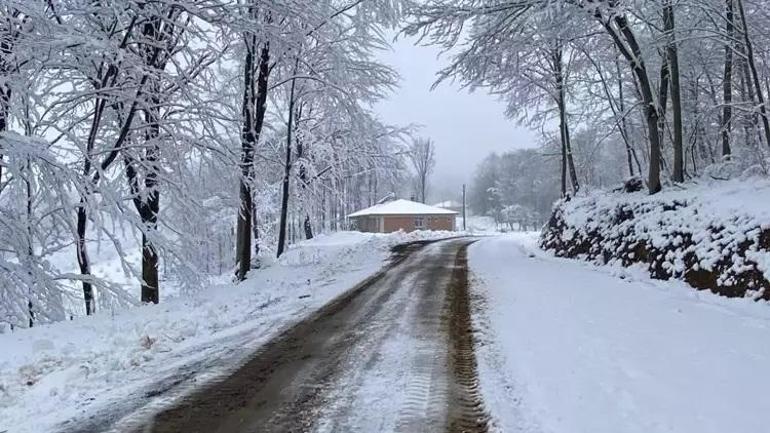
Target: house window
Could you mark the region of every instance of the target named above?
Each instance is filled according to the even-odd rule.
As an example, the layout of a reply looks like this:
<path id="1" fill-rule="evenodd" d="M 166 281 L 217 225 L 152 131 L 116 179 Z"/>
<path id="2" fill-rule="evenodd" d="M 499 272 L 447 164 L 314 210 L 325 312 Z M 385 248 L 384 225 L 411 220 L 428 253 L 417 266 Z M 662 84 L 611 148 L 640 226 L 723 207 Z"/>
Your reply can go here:
<path id="1" fill-rule="evenodd" d="M 416 217 L 415 218 L 415 223 L 414 221 L 415 228 L 423 228 L 425 227 L 424 222 L 424 217 L 420 216 Z"/>

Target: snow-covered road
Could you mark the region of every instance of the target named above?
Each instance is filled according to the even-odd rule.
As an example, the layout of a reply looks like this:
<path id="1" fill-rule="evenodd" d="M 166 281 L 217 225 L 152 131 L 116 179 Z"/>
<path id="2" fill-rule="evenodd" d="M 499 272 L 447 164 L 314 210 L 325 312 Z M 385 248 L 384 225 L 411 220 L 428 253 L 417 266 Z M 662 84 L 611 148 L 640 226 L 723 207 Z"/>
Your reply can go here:
<path id="1" fill-rule="evenodd" d="M 581 262 L 554 258 L 536 249 L 534 234 L 483 239 L 469 248 L 475 326 L 479 329 L 477 353 L 485 403 L 499 431 L 512 432 L 579 433 L 647 433 L 666 432 L 689 433 L 756 433 L 770 430 L 767 418 L 770 403 L 765 395 L 770 389 L 770 306 L 746 300 L 726 299 L 694 290 L 678 282 L 651 281 L 640 272 L 595 267 Z"/>
<path id="2" fill-rule="evenodd" d="M 147 417 L 130 417 L 114 426 L 111 431 L 212 433 L 271 432 L 401 432 L 436 431 L 464 433 L 486 432 L 477 386 L 471 339 L 471 324 L 467 292 L 466 247 L 472 240 L 458 239 L 422 246 L 414 244 L 396 256 L 397 264 L 374 276 L 261 347 L 249 360 L 229 376 L 212 382 L 178 401 L 173 406 Z"/>

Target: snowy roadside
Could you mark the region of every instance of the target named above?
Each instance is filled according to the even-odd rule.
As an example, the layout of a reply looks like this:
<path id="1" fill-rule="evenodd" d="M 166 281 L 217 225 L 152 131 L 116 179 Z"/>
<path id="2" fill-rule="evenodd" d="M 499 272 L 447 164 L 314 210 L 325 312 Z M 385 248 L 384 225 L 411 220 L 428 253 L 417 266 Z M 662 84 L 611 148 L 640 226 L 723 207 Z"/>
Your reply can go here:
<path id="1" fill-rule="evenodd" d="M 439 232 L 396 233 L 387 235 L 343 232 L 316 238 L 293 246 L 281 259 L 251 273 L 248 280 L 242 284 L 220 283 L 191 296 L 172 298 L 159 305 L 139 307 L 0 335 L 0 433 L 47 432 L 102 414 L 114 412 L 117 405 L 129 412 L 150 403 L 170 387 L 193 386 L 226 372 L 285 327 L 314 311 L 381 268 L 389 256 L 389 249 L 396 244 L 422 239 L 451 237 L 457 233 Z"/>
<path id="2" fill-rule="evenodd" d="M 596 433 L 658 432 L 751 433 L 765 430 L 768 404 L 764 396 L 770 387 L 770 375 L 765 374 L 770 357 L 770 307 L 747 299 L 728 299 L 705 292 L 697 292 L 682 282 L 651 280 L 641 269 L 598 266 L 579 261 L 555 258 L 537 248 L 537 234 L 517 234 L 479 240 L 469 250 L 475 327 L 479 330 L 477 345 L 482 391 L 496 428 L 501 432 Z"/>
<path id="3" fill-rule="evenodd" d="M 666 189 L 659 194 L 650 195 L 646 192 L 592 191 L 556 203 L 551 219 L 544 229 L 540 241 L 541 246 L 561 257 L 577 258 L 599 264 L 622 264 L 628 266 L 643 263 L 650 274 L 662 279 L 677 278 L 699 289 L 707 289 L 728 297 L 745 297 L 770 300 L 770 226 L 766 223 L 770 217 L 770 208 L 762 198 L 770 195 L 770 180 L 765 177 L 742 176 L 731 180 L 699 179 Z"/>

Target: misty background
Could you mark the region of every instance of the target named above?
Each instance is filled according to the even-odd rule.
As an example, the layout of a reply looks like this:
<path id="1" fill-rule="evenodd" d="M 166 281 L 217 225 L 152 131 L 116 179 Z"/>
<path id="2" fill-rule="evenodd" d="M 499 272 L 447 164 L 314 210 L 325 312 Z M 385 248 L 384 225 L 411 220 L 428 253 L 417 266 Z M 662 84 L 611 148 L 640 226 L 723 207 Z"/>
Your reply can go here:
<path id="1" fill-rule="evenodd" d="M 396 69 L 401 76 L 400 87 L 388 98 L 374 107 L 385 123 L 400 125 L 416 124 L 420 127 L 416 134 L 433 140 L 436 150 L 436 167 L 430 178 L 427 195 L 429 203 L 459 198 L 463 182 L 470 186 L 477 166 L 492 152 L 501 153 L 517 149 L 534 148 L 538 146 L 537 134 L 505 117 L 505 104 L 482 90 L 471 92 L 455 83 L 446 80 L 431 90 L 436 78 L 436 74 L 448 61 L 449 54 L 441 52 L 440 48 L 415 45 L 417 38 L 401 37 L 393 43 L 392 50 L 384 52 L 379 56 L 382 61 Z"/>

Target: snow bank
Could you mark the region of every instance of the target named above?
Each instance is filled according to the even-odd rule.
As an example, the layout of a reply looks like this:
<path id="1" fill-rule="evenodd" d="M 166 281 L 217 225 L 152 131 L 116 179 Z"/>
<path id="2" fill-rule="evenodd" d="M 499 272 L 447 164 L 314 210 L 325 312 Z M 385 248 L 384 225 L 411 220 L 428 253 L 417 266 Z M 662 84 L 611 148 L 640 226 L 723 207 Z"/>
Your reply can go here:
<path id="1" fill-rule="evenodd" d="M 725 296 L 770 299 L 770 191 L 770 179 L 756 177 L 723 181 L 709 181 L 677 188 L 670 187 L 661 193 L 651 196 L 643 192 L 611 192 L 593 193 L 557 203 L 552 216 L 541 237 L 541 246 L 561 257 L 579 258 L 602 264 L 617 263 L 626 266 L 642 263 L 653 277 L 661 279 L 679 278 L 700 289 L 707 289 Z"/>
<path id="2" fill-rule="evenodd" d="M 768 431 L 766 394 L 770 384 L 767 366 L 770 361 L 770 308 L 749 299 L 731 299 L 693 290 L 681 281 L 660 281 L 637 269 L 601 266 L 554 257 L 536 248 L 537 237 L 518 235 L 483 239 L 469 247 L 469 261 L 481 387 L 486 407 L 494 418 L 494 432 L 584 433 L 752 433 Z"/>
<path id="3" fill-rule="evenodd" d="M 103 309 L 98 315 L 21 330 L 8 334 L 0 334 L 0 432 L 45 432 L 59 429 L 64 422 L 75 424 L 91 417 L 98 418 L 107 412 L 119 416 L 136 410 L 162 395 L 170 388 L 192 386 L 227 371 L 282 329 L 320 307 L 381 268 L 393 245 L 411 241 L 454 236 L 454 232 L 400 232 L 388 235 L 342 232 L 318 237 L 292 246 L 279 260 L 265 263 L 262 269 L 252 271 L 247 281 L 237 285 L 223 281 L 193 295 L 165 300 L 160 304 L 109 312 Z"/>

